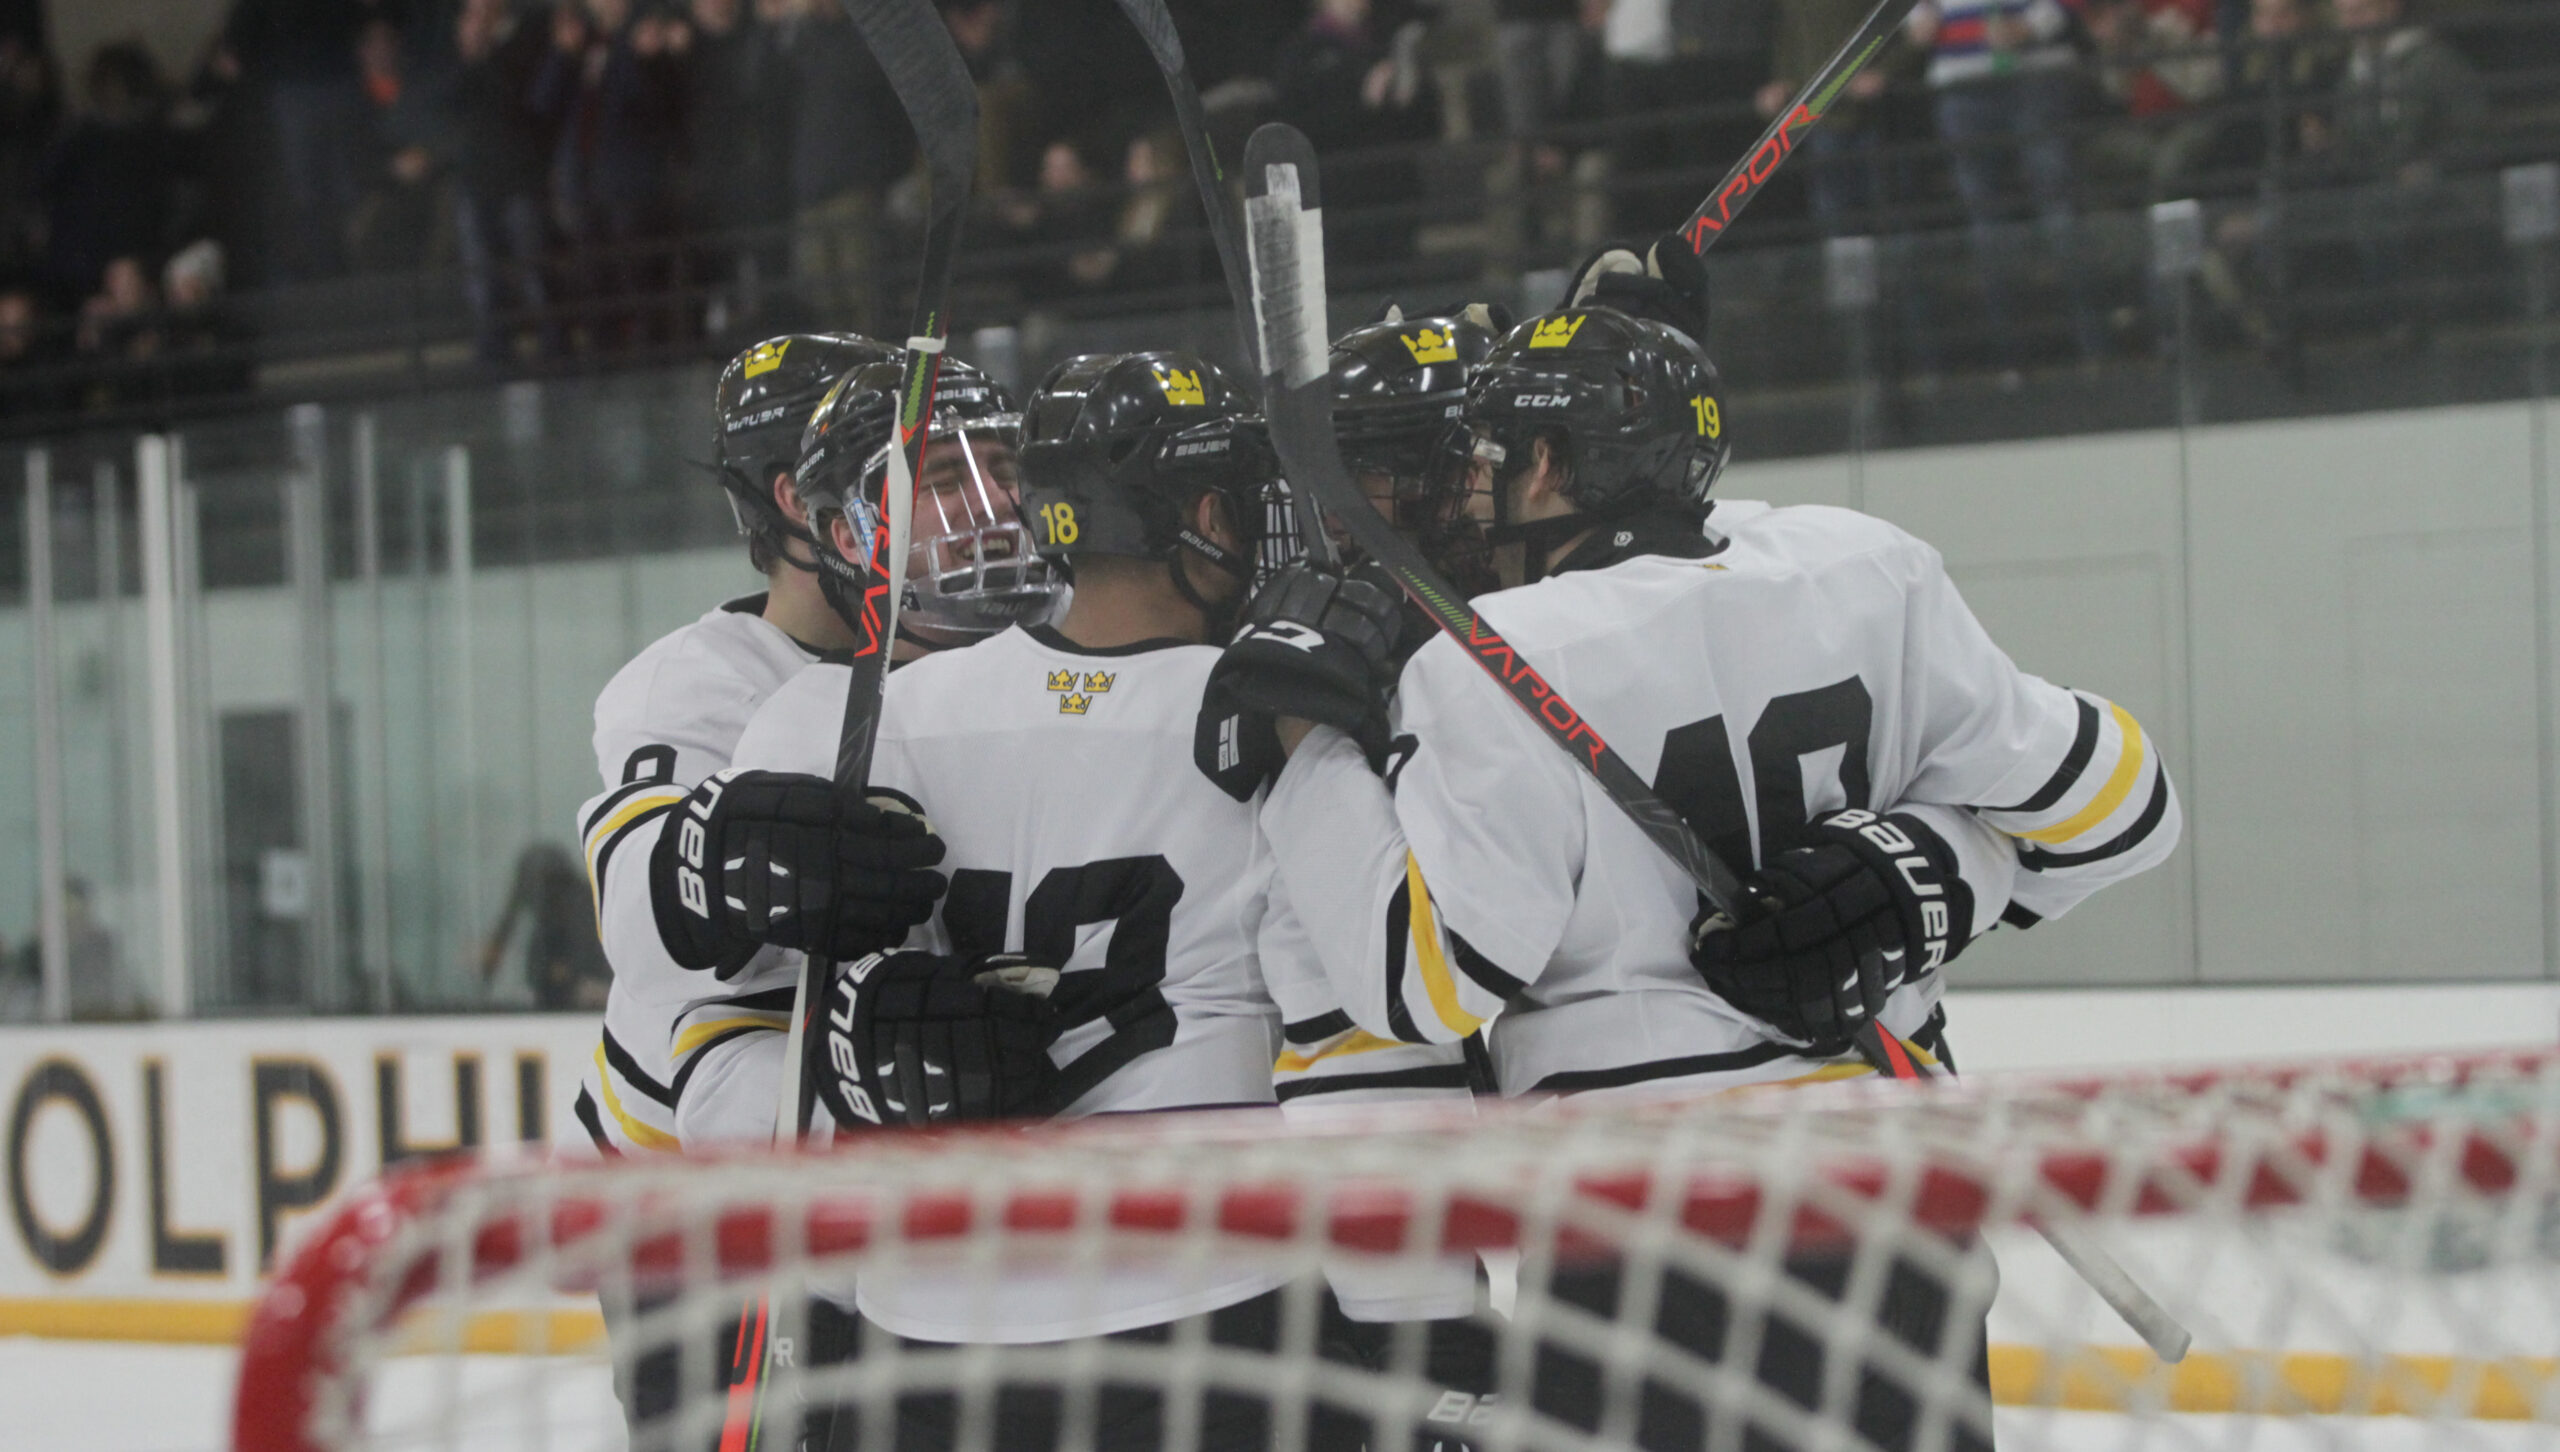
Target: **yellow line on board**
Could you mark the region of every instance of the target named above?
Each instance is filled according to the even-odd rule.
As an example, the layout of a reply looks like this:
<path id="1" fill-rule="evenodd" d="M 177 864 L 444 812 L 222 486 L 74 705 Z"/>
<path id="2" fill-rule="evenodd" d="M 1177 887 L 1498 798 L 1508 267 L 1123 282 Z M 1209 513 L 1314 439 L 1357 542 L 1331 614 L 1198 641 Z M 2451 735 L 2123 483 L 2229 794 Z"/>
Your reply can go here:
<path id="1" fill-rule="evenodd" d="M 2283 1416 L 2435 1416 L 2477 1420 L 2530 1421 L 2538 1403 L 2560 1400 L 2560 1358 L 2485 1359 L 2399 1353 L 2370 1361 L 2342 1354 L 2242 1351 L 2193 1354 L 2172 1368 L 2141 1348 L 2085 1346 L 2060 1355 L 2032 1346 L 1999 1344 L 1988 1351 L 1993 1395 L 1998 1406 L 2117 1412 L 2232 1413 Z M 0 1298 L 0 1336 L 226 1345 L 236 1343 L 249 1313 L 245 1302 L 123 1299 Z M 477 1312 L 463 1326 L 458 1346 L 471 1354 L 578 1353 L 600 1349 L 606 1331 L 597 1310 L 577 1309 Z M 430 1354 L 456 1345 L 450 1321 L 429 1312 L 409 1318 L 394 1354 Z"/>
<path id="2" fill-rule="evenodd" d="M 0 1298 L 0 1336 L 28 1336 L 56 1339 L 222 1345 L 236 1345 L 249 1318 L 248 1303 L 229 1301 L 119 1299 Z M 540 1311 L 495 1311 L 473 1314 L 462 1328 L 459 1349 L 472 1354 L 571 1353 L 595 1349 L 603 1344 L 604 1328 L 600 1313 L 592 1308 Z M 450 1348 L 456 1343 L 450 1321 L 429 1311 L 408 1317 L 394 1354 L 422 1354 Z"/>
<path id="3" fill-rule="evenodd" d="M 2268 1415 L 2409 1416 L 2521 1421 L 2534 1419 L 2537 1400 L 2548 1406 L 2560 1397 L 2560 1358 L 2479 1358 L 2408 1354 L 2363 1358 L 2343 1354 L 2242 1351 L 2193 1354 L 2172 1368 L 2139 1347 L 2080 1347 L 2062 1356 L 2024 1345 L 1993 1345 L 1988 1352 L 1994 1401 L 1999 1405 L 2124 1412 L 2160 1409 L 2178 1412 Z"/>

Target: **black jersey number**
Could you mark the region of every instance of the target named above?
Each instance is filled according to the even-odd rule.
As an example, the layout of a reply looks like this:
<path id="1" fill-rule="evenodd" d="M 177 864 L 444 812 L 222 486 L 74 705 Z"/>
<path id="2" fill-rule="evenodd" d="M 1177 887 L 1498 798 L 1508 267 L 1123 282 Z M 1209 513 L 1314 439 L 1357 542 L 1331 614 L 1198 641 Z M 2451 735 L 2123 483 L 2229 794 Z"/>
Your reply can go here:
<path id="1" fill-rule="evenodd" d="M 1760 832 L 1757 855 L 1723 716 L 1715 716 L 1680 727 L 1667 734 L 1654 788 L 1729 864 L 1764 862 L 1799 843 L 1811 816 L 1804 794 L 1803 757 L 1836 748 L 1842 751 L 1837 774 L 1849 808 L 1871 807 L 1871 782 L 1868 755 L 1874 703 L 1861 679 L 1853 676 L 1828 686 L 1773 698 L 1750 733 L 1747 744 L 1755 781 Z"/>
<path id="2" fill-rule="evenodd" d="M 1174 1042 L 1177 1021 L 1162 992 L 1173 910 L 1184 892 L 1183 880 L 1162 855 L 1111 858 L 1047 872 L 1025 900 L 1022 951 L 1042 961 L 1064 964 L 1075 949 L 1078 929 L 1106 922 L 1114 925 L 1101 967 L 1064 974 L 1053 996 L 1062 1033 L 1102 1019 L 1112 1026 L 1108 1036 L 1074 1060 L 1063 1073 L 1062 1102 L 1070 1102 L 1140 1055 Z M 1001 952 L 1006 945 L 1013 874 L 986 868 L 953 871 L 943 916 L 955 951 L 964 955 Z"/>

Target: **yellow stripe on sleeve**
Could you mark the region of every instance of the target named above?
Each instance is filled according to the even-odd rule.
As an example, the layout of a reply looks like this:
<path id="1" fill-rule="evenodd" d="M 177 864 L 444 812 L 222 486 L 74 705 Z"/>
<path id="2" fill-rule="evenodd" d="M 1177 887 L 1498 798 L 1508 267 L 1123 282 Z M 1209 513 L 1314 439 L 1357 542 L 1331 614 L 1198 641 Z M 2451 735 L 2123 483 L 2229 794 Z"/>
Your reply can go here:
<path id="1" fill-rule="evenodd" d="M 644 1124 L 630 1116 L 624 1108 L 613 1086 L 613 1073 L 607 1063 L 603 1046 L 600 1042 L 594 1053 L 604 1105 L 633 1144 L 648 1150 L 669 1153 L 681 1153 L 681 1143 L 677 1137 Z"/>
<path id="2" fill-rule="evenodd" d="M 2064 822 L 2045 828 L 2015 835 L 2023 839 L 2049 844 L 2067 843 L 2105 820 L 2123 804 L 2141 774 L 2145 755 L 2144 737 L 2138 723 L 2120 706 L 2109 704 L 2123 741 L 2116 767 L 2101 791 L 2087 806 Z"/>
<path id="3" fill-rule="evenodd" d="M 713 1020 L 695 1024 L 681 1031 L 674 1040 L 673 1053 L 679 1058 L 709 1040 L 731 1030 L 745 1028 L 787 1032 L 790 1027 L 788 1015 L 747 1015 Z"/>
<path id="4" fill-rule="evenodd" d="M 1472 1033 L 1487 1020 L 1467 1013 L 1460 1005 L 1457 986 L 1442 946 L 1428 891 L 1416 859 L 1408 851 L 1408 881 L 1410 904 L 1410 930 L 1417 965 L 1430 1003 L 1442 1024 L 1461 1038 Z"/>
<path id="5" fill-rule="evenodd" d="M 671 791 L 662 793 L 645 793 L 626 802 L 587 836 L 587 855 L 591 879 L 597 848 L 616 831 L 635 817 L 650 810 L 682 801 L 688 793 Z"/>
<path id="6" fill-rule="evenodd" d="M 1414 1047 L 1396 1040 L 1373 1035 L 1363 1030 L 1353 1030 L 1346 1036 L 1312 1054 L 1303 1054 L 1294 1050 L 1285 1051 L 1275 1060 L 1274 1070 L 1279 1073 L 1299 1073 L 1307 1071 L 1320 1061 L 1381 1050 Z"/>

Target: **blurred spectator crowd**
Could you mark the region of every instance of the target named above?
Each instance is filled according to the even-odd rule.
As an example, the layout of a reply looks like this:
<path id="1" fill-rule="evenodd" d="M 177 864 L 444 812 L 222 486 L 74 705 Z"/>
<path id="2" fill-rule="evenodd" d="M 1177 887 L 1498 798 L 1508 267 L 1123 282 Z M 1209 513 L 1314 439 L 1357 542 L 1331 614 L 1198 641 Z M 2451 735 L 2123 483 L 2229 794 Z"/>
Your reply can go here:
<path id="1" fill-rule="evenodd" d="M 137 39 L 57 58 L 34 8 L 18 0 L 0 30 L 0 367 L 84 360 L 151 362 L 155 392 L 199 395 L 243 386 L 254 328 L 242 292 L 381 275 L 452 275 L 479 359 L 506 368 L 693 346 L 771 325 L 882 323 L 905 259 L 883 241 L 921 210 L 904 117 L 836 0 L 239 0 L 203 53 L 174 75 Z M 2010 277 L 2039 267 L 2055 286 L 2083 358 L 2113 345 L 2079 281 L 2080 214 L 2100 192 L 2119 202 L 2353 183 L 2376 218 L 2416 216 L 2494 97 L 2481 70 L 2550 64 L 2560 20 L 2546 0 L 2448 0 L 2442 14 L 2408 15 L 2405 0 L 1924 0 L 1889 57 L 1856 79 L 1769 206 L 1805 234 L 1963 228 L 1986 317 L 2005 336 Z M 1227 154 L 1260 119 L 1293 120 L 1330 159 L 1327 198 L 1339 264 L 1388 268 L 1459 247 L 1505 266 L 1550 265 L 1605 235 L 1673 224 L 1862 19 L 1872 0 L 1172 0 Z M 979 84 L 983 114 L 974 283 L 1026 309 L 1216 282 L 1181 141 L 1147 55 L 1111 0 L 944 0 L 941 9 Z M 2245 310 L 2266 262 L 2264 208 L 2218 218 L 2213 243 L 2230 305 Z M 2493 28 L 2458 46 L 2441 21 L 2541 5 L 2538 40 Z M 50 410 L 116 401 L 114 383 L 91 378 L 34 401 Z M 2408 258 L 2380 239 L 2362 260 L 2379 275 Z M 2542 69 L 2525 92 L 2560 96 L 2560 72 Z"/>

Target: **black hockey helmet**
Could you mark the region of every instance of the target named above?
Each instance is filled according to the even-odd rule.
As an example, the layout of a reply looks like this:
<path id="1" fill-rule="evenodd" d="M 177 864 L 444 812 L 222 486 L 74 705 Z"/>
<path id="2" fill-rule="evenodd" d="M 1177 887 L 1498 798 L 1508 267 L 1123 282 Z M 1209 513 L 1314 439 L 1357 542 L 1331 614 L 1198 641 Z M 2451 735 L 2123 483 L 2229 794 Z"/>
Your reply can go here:
<path id="1" fill-rule="evenodd" d="M 1702 511 L 1706 496 L 1729 458 L 1718 373 L 1699 345 L 1675 328 L 1603 306 L 1578 306 L 1523 323 L 1502 340 L 1471 381 L 1464 413 L 1476 454 L 1506 479 L 1529 462 L 1531 443 L 1545 437 L 1568 473 L 1564 494 L 1578 506 L 1585 524 L 1659 506 Z"/>
<path id="2" fill-rule="evenodd" d="M 1218 367 L 1186 352 L 1152 351 L 1072 357 L 1049 372 L 1026 406 L 1022 452 L 1024 512 L 1042 551 L 1054 557 L 1106 555 L 1173 561 L 1187 549 L 1250 585 L 1277 467 L 1260 424 L 1248 414 L 1249 399 Z M 1246 547 L 1233 552 L 1198 534 L 1190 525 L 1192 505 L 1203 492 L 1219 494 Z M 1173 578 L 1188 593 L 1184 574 L 1177 569 Z"/>
<path id="3" fill-rule="evenodd" d="M 794 472 L 808 420 L 835 380 L 858 365 L 897 355 L 892 346 L 853 334 L 794 334 L 765 339 L 732 359 L 722 372 L 715 395 L 715 460 L 741 533 L 749 537 L 763 567 L 784 556 L 779 543 L 784 536 L 801 533 L 772 501 L 774 476 Z"/>
<path id="4" fill-rule="evenodd" d="M 1354 329 L 1335 341 L 1331 355 L 1335 432 L 1346 464 L 1391 523 L 1470 594 L 1490 586 L 1481 527 L 1465 513 L 1465 478 L 1461 420 L 1469 379 L 1497 345 L 1496 318 L 1480 304 L 1457 313 L 1408 319 L 1391 307 L 1383 319 Z"/>
<path id="5" fill-rule="evenodd" d="M 1063 577 L 1035 550 L 1021 519 L 1017 462 L 1020 416 L 1010 396 L 982 371 L 956 359 L 943 361 L 928 414 L 928 448 L 915 486 L 899 630 L 918 644 L 940 649 L 1052 617 L 1063 592 Z M 843 518 L 855 526 L 840 538 L 831 527 L 819 531 L 822 585 L 840 613 L 855 621 L 871 571 L 868 552 L 884 475 L 896 444 L 899 405 L 908 359 L 902 350 L 860 365 L 838 380 L 808 421 L 794 483 L 814 517 Z"/>

